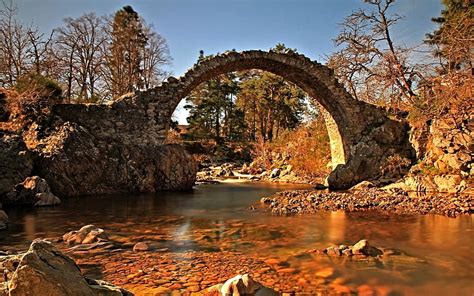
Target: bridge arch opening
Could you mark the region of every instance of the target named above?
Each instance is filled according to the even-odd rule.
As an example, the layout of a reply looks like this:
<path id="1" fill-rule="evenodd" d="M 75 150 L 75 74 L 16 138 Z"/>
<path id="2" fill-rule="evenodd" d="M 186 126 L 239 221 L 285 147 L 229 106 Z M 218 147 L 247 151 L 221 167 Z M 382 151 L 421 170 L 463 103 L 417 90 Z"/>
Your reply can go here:
<path id="1" fill-rule="evenodd" d="M 345 120 L 343 112 L 339 112 L 342 108 L 331 92 L 317 76 L 320 75 L 332 75 L 332 72 L 327 68 L 314 62 L 307 60 L 310 64 L 308 69 L 318 73 L 309 73 L 301 70 L 306 65 L 302 65 L 300 61 L 301 55 L 295 55 L 298 59 L 294 61 L 290 59 L 285 55 L 270 52 L 263 56 L 243 58 L 234 58 L 232 52 L 224 56 L 228 58 L 217 57 L 208 59 L 196 65 L 183 76 L 179 79 L 181 86 L 172 106 L 173 112 L 181 101 L 185 99 L 193 90 L 201 84 L 220 75 L 238 71 L 255 70 L 265 71 L 279 76 L 299 87 L 307 94 L 313 105 L 319 107 L 325 121 L 330 142 L 331 160 L 332 169 L 335 169 L 338 165 L 346 163 L 348 155 L 348 145 L 345 141 L 341 127 L 338 122 Z"/>
<path id="2" fill-rule="evenodd" d="M 304 91 L 325 110 L 324 115 L 330 143 L 332 170 L 326 180 L 330 188 L 345 189 L 363 180 L 378 178 L 382 173 L 382 167 L 389 156 L 396 154 L 410 158 L 413 152 L 407 137 L 407 126 L 401 121 L 389 118 L 385 111 L 373 105 L 354 99 L 338 82 L 332 70 L 300 54 L 290 52 L 286 53 L 268 52 L 257 50 L 241 52 L 231 51 L 204 59 L 195 65 L 182 76 L 178 78 L 171 77 L 159 87 L 139 93 L 140 102 L 146 110 L 149 129 L 139 133 L 141 143 L 156 143 L 157 139 L 163 143 L 169 130 L 171 116 L 181 100 L 185 98 L 201 83 L 226 73 L 255 69 L 273 73 L 296 85 Z M 131 96 L 130 104 L 136 104 Z M 137 136 L 136 131 L 132 131 L 133 136 Z"/>

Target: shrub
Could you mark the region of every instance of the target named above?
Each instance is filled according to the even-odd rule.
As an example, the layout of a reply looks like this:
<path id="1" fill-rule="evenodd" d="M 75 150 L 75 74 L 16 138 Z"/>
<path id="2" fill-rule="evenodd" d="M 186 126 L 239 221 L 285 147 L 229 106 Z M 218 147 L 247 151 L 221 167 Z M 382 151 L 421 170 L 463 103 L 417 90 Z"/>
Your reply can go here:
<path id="1" fill-rule="evenodd" d="M 268 170 L 277 167 L 283 167 L 288 164 L 292 166 L 294 171 L 301 176 L 312 178 L 325 177 L 330 171 L 328 165 L 331 157 L 329 143 L 329 139 L 324 120 L 318 119 L 306 125 L 303 125 L 294 130 L 288 131 L 272 142 L 268 142 L 258 141 L 254 146 L 253 152 L 254 160 L 258 165 Z"/>
<path id="2" fill-rule="evenodd" d="M 57 82 L 51 79 L 44 76 L 37 74 L 31 73 L 22 76 L 18 79 L 15 86 L 15 90 L 20 94 L 20 96 L 26 100 L 37 101 L 46 101 L 51 104 L 59 103 L 62 99 L 62 89 Z"/>

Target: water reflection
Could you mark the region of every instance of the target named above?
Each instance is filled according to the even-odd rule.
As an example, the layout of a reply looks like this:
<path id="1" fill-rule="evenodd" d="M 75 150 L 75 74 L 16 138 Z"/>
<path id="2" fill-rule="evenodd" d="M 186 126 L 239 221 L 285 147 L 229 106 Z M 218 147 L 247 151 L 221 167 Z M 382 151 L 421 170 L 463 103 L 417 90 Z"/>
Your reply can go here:
<path id="1" fill-rule="evenodd" d="M 12 223 L 8 230 L 0 233 L 0 249 L 11 249 L 26 248 L 35 237 L 54 237 L 87 224 L 94 224 L 106 229 L 110 233 L 132 241 L 145 240 L 153 242 L 160 248 L 165 247 L 176 253 L 177 261 L 183 250 L 213 251 L 227 250 L 240 252 L 254 256 L 278 257 L 289 261 L 300 270 L 312 275 L 319 267 L 332 266 L 353 283 L 372 283 L 405 289 L 409 287 L 417 293 L 425 294 L 429 292 L 435 294 L 473 290 L 474 277 L 470 263 L 474 255 L 473 216 L 450 218 L 439 216 L 414 216 L 386 215 L 368 212 L 349 213 L 343 212 L 323 212 L 312 216 L 278 217 L 267 214 L 245 210 L 249 205 L 258 201 L 259 197 L 271 194 L 286 187 L 254 184 L 200 186 L 192 193 L 167 193 L 158 195 L 90 197 L 66 200 L 61 207 L 30 209 L 6 209 Z M 353 244 L 363 238 L 367 239 L 376 246 L 400 249 L 418 260 L 411 262 L 406 261 L 392 262 L 355 262 L 348 260 L 335 260 L 331 258 L 316 258 L 296 255 L 309 249 L 324 248 L 331 244 Z"/>

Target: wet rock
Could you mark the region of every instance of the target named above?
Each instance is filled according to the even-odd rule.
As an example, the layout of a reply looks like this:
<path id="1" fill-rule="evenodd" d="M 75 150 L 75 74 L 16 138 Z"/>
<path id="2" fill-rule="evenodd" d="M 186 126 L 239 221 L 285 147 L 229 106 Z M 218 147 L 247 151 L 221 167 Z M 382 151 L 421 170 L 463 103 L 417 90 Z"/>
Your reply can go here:
<path id="1" fill-rule="evenodd" d="M 323 190 L 329 188 L 323 184 L 318 183 L 314 185 L 314 189 L 319 190 Z"/>
<path id="2" fill-rule="evenodd" d="M 98 280 L 86 278 L 85 279 L 88 284 L 90 288 L 96 296 L 134 296 L 132 295 L 134 294 L 129 291 L 122 288 L 116 286 L 108 282 L 102 280 Z"/>
<path id="3" fill-rule="evenodd" d="M 333 247 L 329 247 L 327 248 L 325 253 L 329 256 L 341 256 L 342 252 L 339 248 L 340 247 L 334 246 Z"/>
<path id="4" fill-rule="evenodd" d="M 38 176 L 31 177 L 27 177 L 23 182 L 16 185 L 13 190 L 8 193 L 5 202 L 10 204 L 21 205 L 46 206 L 61 204 L 61 200 L 58 197 L 51 193 L 51 189 L 46 181 Z"/>
<path id="5" fill-rule="evenodd" d="M 325 268 L 316 272 L 315 276 L 320 278 L 324 278 L 324 279 L 333 277 L 335 275 L 335 271 L 334 268 L 330 267 L 326 267 L 328 268 Z"/>
<path id="6" fill-rule="evenodd" d="M 368 241 L 364 239 L 365 240 L 361 240 L 354 245 L 353 245 L 351 249 L 353 254 L 358 255 L 362 255 L 375 257 L 383 254 L 383 252 L 379 249 L 375 247 L 370 245 Z"/>
<path id="7" fill-rule="evenodd" d="M 399 188 L 385 189 L 369 188 L 365 190 L 350 192 L 323 192 L 316 190 L 293 190 L 280 192 L 268 197 L 262 197 L 260 202 L 271 210 L 272 214 L 279 215 L 311 214 L 323 211 L 337 211 L 342 210 L 350 212 L 371 210 L 390 213 L 403 214 L 438 214 L 453 217 L 463 214 L 469 214 L 474 213 L 474 195 L 469 194 L 469 189 L 455 195 L 450 198 L 446 198 L 446 194 L 439 193 L 419 194 L 413 191 L 414 197 L 411 193 Z M 466 182 L 464 186 L 469 187 Z"/>
<path id="8" fill-rule="evenodd" d="M 95 227 L 94 225 L 87 225 L 76 231 L 72 231 L 67 233 L 63 235 L 63 241 L 70 245 L 79 244 L 89 244 L 97 242 L 106 241 L 108 240 L 108 236 L 103 229 Z"/>
<path id="9" fill-rule="evenodd" d="M 133 251 L 138 252 L 143 251 L 147 251 L 149 250 L 149 246 L 148 244 L 143 242 L 138 242 L 140 243 L 136 243 L 133 248 Z"/>
<path id="10" fill-rule="evenodd" d="M 40 296 L 84 295 L 97 295 L 108 296 L 133 295 L 129 292 L 102 281 L 86 280 L 82 275 L 79 268 L 72 259 L 63 254 L 50 243 L 43 240 L 34 240 L 28 251 L 22 255 L 14 271 L 8 277 L 7 285 L 10 296 L 25 296 L 29 295 Z"/>
<path id="11" fill-rule="evenodd" d="M 247 273 L 243 275 L 238 275 L 228 280 L 223 284 L 216 285 L 209 288 L 204 291 L 203 295 L 231 295 L 235 296 L 244 295 L 254 295 L 258 296 L 271 295 L 277 295 L 279 294 L 269 288 L 265 287 L 261 284 L 253 280 Z"/>

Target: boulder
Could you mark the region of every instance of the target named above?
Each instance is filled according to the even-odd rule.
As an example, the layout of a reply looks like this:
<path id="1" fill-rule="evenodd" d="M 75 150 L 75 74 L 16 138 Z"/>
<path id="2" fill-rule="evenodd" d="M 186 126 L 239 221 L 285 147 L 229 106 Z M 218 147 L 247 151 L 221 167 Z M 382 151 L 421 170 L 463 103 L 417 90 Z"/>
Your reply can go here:
<path id="1" fill-rule="evenodd" d="M 23 205 L 45 206 L 61 204 L 61 200 L 56 196 L 52 194 L 49 186 L 47 182 L 43 179 L 37 176 L 27 177 L 23 182 L 16 185 L 6 196 L 5 202 L 10 204 Z"/>
<path id="2" fill-rule="evenodd" d="M 461 176 L 457 175 L 438 175 L 433 177 L 434 182 L 438 188 L 438 191 L 443 192 L 453 193 L 457 193 L 462 188 L 459 188 L 460 183 L 461 185 L 462 180 Z"/>
<path id="3" fill-rule="evenodd" d="M 103 229 L 95 227 L 94 225 L 87 225 L 76 231 L 72 231 L 67 233 L 63 235 L 63 241 L 70 245 L 81 244 L 89 244 L 97 242 L 106 241 L 108 240 L 108 236 Z"/>
<path id="4" fill-rule="evenodd" d="M 31 156 L 27 149 L 25 144 L 20 136 L 2 132 L 0 132 L 0 202 L 2 202 L 2 197 L 8 192 L 17 184 L 23 181 L 26 177 L 30 175 L 33 167 L 33 161 Z"/>
<path id="5" fill-rule="evenodd" d="M 261 296 L 269 296 L 278 295 L 278 293 L 271 289 L 263 286 L 263 285 L 253 280 L 247 273 L 243 275 L 238 275 L 228 280 L 223 284 L 219 284 L 211 287 L 203 291 L 204 295 L 229 295 L 236 296 L 243 295 L 254 296 L 252 295 Z"/>
<path id="6" fill-rule="evenodd" d="M 88 281 L 82 275 L 79 268 L 72 259 L 63 254 L 50 243 L 43 240 L 34 240 L 28 251 L 21 256 L 16 268 L 7 277 L 8 281 L 6 284 L 10 296 L 53 296 L 74 295 L 93 296 L 97 295 L 108 296 L 133 295 L 129 292 L 102 281 Z"/>
<path id="7" fill-rule="evenodd" d="M 72 196 L 96 194 L 107 194 L 123 192 L 154 192 L 162 190 L 191 190 L 195 182 L 198 166 L 196 161 L 182 146 L 174 144 L 168 145 L 147 145 L 136 142 L 124 143 L 105 141 L 100 141 L 87 129 L 75 123 L 65 122 L 57 126 L 55 131 L 42 140 L 45 144 L 37 147 L 35 151 L 37 155 L 35 164 L 39 175 L 46 179 L 53 192 L 62 196 Z"/>
<path id="8" fill-rule="evenodd" d="M 353 245 L 351 249 L 353 254 L 356 255 L 362 255 L 375 257 L 383 254 L 383 252 L 379 249 L 373 246 L 371 246 L 367 240 L 363 239 L 358 242 L 354 245 Z"/>
<path id="9" fill-rule="evenodd" d="M 147 243 L 141 242 L 139 242 L 135 244 L 133 248 L 133 251 L 138 252 L 142 251 L 146 251 L 149 250 L 149 245 Z"/>
<path id="10" fill-rule="evenodd" d="M 272 170 L 269 176 L 269 178 L 275 178 L 279 176 L 280 174 L 280 169 L 276 168 Z"/>

